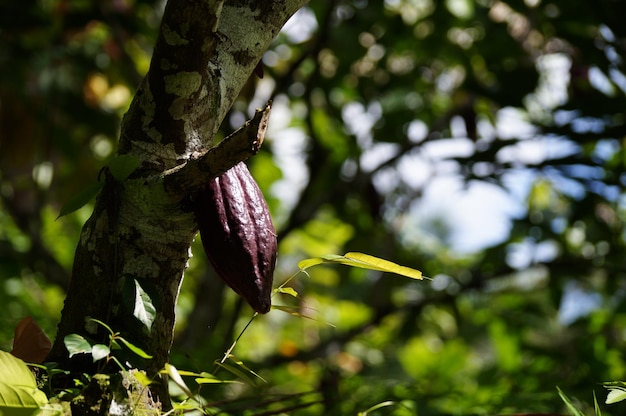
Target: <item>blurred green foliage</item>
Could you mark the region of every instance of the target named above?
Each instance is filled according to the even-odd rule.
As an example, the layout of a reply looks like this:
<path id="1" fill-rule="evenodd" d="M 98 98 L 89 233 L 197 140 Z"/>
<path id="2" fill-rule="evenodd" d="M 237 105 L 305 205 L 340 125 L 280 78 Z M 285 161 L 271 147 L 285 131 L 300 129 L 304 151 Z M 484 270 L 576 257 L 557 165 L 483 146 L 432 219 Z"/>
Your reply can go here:
<path id="1" fill-rule="evenodd" d="M 422 270 L 433 282 L 420 282 L 340 266 L 316 268 L 289 283 L 301 296 L 275 295 L 274 304 L 290 306 L 306 319 L 276 310 L 254 321 L 232 352 L 266 380 L 255 385 L 207 385 L 200 390 L 205 399 L 234 414 L 286 409 L 291 414 L 355 414 L 392 400 L 369 414 L 417 415 L 567 412 L 555 386 L 586 404 L 585 413 L 592 414 L 592 390 L 603 401 L 605 390 L 598 383 L 626 378 L 625 239 L 626 132 L 625 113 L 626 3 L 615 0 L 584 1 L 500 0 L 338 0 L 313 2 L 296 16 L 266 54 L 264 79 L 251 78 L 222 127 L 227 134 L 270 96 L 275 101 L 270 133 L 262 152 L 249 163 L 269 202 L 281 235 L 276 284 L 295 274 L 300 259 L 357 250 Z M 96 179 L 99 169 L 114 156 L 120 120 L 148 66 L 163 3 L 145 0 L 84 1 L 74 0 L 0 2 L 0 304 L 0 348 L 10 350 L 14 324 L 31 314 L 50 336 L 54 334 L 80 230 L 90 211 L 89 205 L 55 222 L 61 206 Z M 251 317 L 251 311 L 213 275 L 196 242 L 179 301 L 176 339 L 170 360 L 180 369 L 210 372 Z M 479 183 L 511 196 L 518 204 L 499 241 L 462 251 L 455 247 L 455 225 L 443 212 L 420 218 L 429 186 L 448 176 L 463 184 L 448 193 L 461 195 Z M 601 406 L 604 414 L 624 414 L 624 405 Z M 456 212 L 470 209 L 454 202 Z"/>

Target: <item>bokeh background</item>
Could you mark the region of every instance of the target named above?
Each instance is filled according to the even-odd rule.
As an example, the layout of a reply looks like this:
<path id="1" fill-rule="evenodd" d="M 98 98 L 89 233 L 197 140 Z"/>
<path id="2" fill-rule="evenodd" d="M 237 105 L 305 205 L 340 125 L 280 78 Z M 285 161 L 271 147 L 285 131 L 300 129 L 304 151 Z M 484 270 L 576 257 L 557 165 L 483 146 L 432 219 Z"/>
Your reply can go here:
<path id="1" fill-rule="evenodd" d="M 300 296 L 275 295 L 274 304 L 295 307 L 295 316 L 276 310 L 253 321 L 232 353 L 266 382 L 247 374 L 254 383 L 203 386 L 201 393 L 208 402 L 234 413 L 288 410 L 288 414 L 354 414 L 390 400 L 395 403 L 371 413 L 400 415 L 487 414 L 566 412 L 556 385 L 590 415 L 595 391 L 605 415 L 625 414 L 625 407 L 603 404 L 607 392 L 600 382 L 626 379 L 625 143 L 626 79 L 626 3 L 618 0 L 445 0 L 314 0 L 289 22 L 263 59 L 264 78 L 252 76 L 222 127 L 224 135 L 236 128 L 270 97 L 274 102 L 268 137 L 261 153 L 248 162 L 268 201 L 281 239 L 275 285 L 297 273 L 300 259 L 357 250 L 419 269 L 433 280 L 423 282 L 339 266 L 313 268 L 288 283 Z M 3 0 L 0 7 L 0 348 L 10 351 L 14 325 L 31 314 L 50 337 L 54 336 L 81 227 L 92 211 L 90 205 L 57 220 L 61 206 L 97 180 L 98 172 L 115 154 L 120 121 L 147 67 L 165 2 L 142 0 Z M 180 298 L 172 363 L 180 369 L 211 372 L 253 313 L 215 277 L 196 240 Z M 226 379 L 237 377 L 222 369 L 216 375 Z"/>

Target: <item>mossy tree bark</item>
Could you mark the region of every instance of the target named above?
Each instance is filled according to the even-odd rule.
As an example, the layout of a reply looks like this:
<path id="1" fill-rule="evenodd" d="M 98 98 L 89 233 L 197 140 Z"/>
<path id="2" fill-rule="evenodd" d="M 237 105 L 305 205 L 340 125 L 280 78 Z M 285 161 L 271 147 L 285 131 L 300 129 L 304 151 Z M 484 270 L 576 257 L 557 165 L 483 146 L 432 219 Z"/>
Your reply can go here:
<path id="1" fill-rule="evenodd" d="M 168 360 L 175 319 L 174 310 L 193 238 L 198 231 L 188 199 L 199 186 L 257 152 L 262 142 L 269 114 L 269 106 L 258 111 L 253 119 L 231 136 L 215 146 L 214 137 L 238 93 L 286 20 L 304 4 L 306 0 L 240 0 L 225 2 L 221 0 L 170 0 L 167 4 L 149 71 L 139 88 L 123 121 L 118 155 L 132 155 L 140 164 L 124 181 L 117 181 L 107 169 L 100 177 L 106 182 L 96 202 L 94 212 L 83 228 L 75 255 L 72 277 L 53 348 L 48 359 L 59 362 L 66 368 L 81 371 L 94 371 L 89 367 L 90 359 L 70 358 L 62 340 L 67 334 L 76 333 L 92 338 L 106 336 L 101 331 L 98 336 L 86 323 L 88 316 L 102 320 L 132 343 L 142 348 L 154 358 L 143 362 L 129 358 L 131 365 L 146 370 L 149 376 L 155 377 Z M 134 295 L 139 287 L 145 291 L 157 310 L 149 329 L 133 315 Z M 169 404 L 165 387 L 156 382 L 153 391 Z"/>

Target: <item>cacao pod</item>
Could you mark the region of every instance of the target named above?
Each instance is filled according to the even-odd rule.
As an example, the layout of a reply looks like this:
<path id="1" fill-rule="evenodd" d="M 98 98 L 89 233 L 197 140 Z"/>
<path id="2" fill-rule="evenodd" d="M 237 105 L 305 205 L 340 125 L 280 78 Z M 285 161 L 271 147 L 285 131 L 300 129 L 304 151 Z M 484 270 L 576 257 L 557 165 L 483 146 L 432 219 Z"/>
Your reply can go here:
<path id="1" fill-rule="evenodd" d="M 195 212 L 204 250 L 215 270 L 228 286 L 247 301 L 256 312 L 266 313 L 270 310 L 272 285 L 277 251 L 277 238 L 267 204 L 260 189 L 243 162 L 241 162 L 213 180 L 202 188 L 195 198 Z"/>

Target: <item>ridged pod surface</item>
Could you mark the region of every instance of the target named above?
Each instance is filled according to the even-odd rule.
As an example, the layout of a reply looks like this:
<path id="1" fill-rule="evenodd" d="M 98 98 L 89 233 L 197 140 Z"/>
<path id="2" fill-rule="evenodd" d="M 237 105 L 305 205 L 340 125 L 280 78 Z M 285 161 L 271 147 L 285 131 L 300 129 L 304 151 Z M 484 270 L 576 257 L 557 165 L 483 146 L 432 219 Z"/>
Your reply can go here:
<path id="1" fill-rule="evenodd" d="M 277 238 L 268 207 L 261 191 L 245 165 L 241 162 L 210 182 L 197 194 L 195 202 L 195 211 L 204 250 L 215 270 L 230 288 L 243 297 L 256 312 L 266 313 L 270 310 L 273 275 L 276 261 L 277 245 Z"/>

